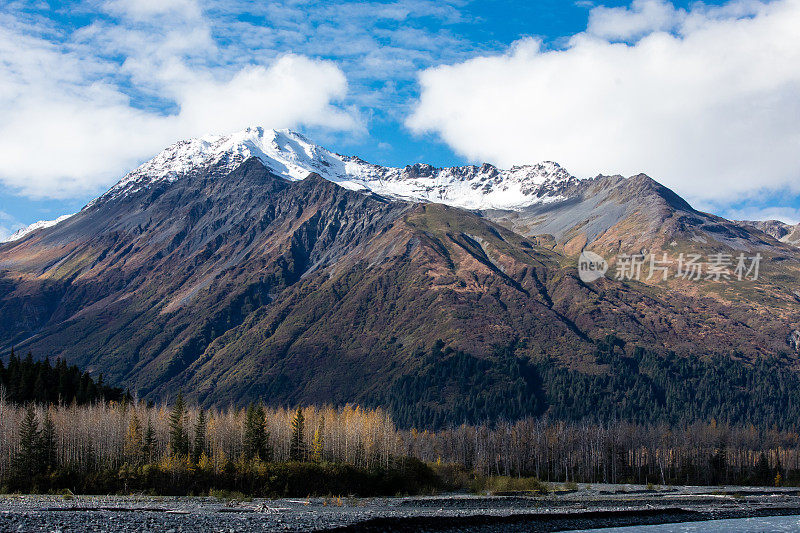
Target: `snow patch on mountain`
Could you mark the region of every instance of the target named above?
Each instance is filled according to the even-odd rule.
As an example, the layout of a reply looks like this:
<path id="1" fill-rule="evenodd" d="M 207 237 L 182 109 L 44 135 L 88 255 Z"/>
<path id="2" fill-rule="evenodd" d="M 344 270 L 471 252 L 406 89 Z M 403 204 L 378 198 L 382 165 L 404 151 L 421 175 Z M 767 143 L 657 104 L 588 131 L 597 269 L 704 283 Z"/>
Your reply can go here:
<path id="1" fill-rule="evenodd" d="M 401 168 L 385 167 L 368 163 L 357 157 L 343 156 L 316 145 L 301 134 L 290 130 L 266 130 L 256 126 L 228 135 L 210 135 L 175 143 L 127 175 L 108 192 L 93 202 L 124 196 L 163 181 L 173 181 L 197 169 L 213 166 L 225 172 L 231 171 L 249 157 L 256 157 L 276 174 L 290 180 L 301 180 L 313 172 L 350 190 L 365 190 L 399 199 L 440 203 L 468 209 L 516 209 L 563 199 L 558 191 L 563 186 L 576 179 L 556 163 L 548 162 L 502 170 L 488 164 L 445 168 L 438 168 L 422 163 Z"/>
<path id="2" fill-rule="evenodd" d="M 6 239 L 0 241 L 0 243 L 5 242 L 12 242 L 20 239 L 37 230 L 53 226 L 73 216 L 75 213 L 61 216 L 54 220 L 44 221 L 38 221 L 24 228 L 18 230 Z"/>

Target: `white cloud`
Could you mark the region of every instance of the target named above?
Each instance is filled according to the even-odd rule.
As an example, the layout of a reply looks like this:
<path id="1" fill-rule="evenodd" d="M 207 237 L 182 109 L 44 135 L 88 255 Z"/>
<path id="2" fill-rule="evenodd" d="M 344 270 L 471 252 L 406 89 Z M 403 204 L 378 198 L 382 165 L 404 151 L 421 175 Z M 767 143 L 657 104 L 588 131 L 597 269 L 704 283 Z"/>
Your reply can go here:
<path id="1" fill-rule="evenodd" d="M 110 13 L 136 20 L 141 20 L 150 18 L 155 16 L 174 15 L 176 14 L 183 18 L 189 17 L 199 19 L 201 15 L 201 8 L 195 0 L 109 0 L 103 7 Z"/>
<path id="2" fill-rule="evenodd" d="M 0 18 L 0 138 L 0 182 L 25 196 L 54 198 L 77 197 L 102 190 L 140 162 L 176 140 L 211 132 L 227 132 L 253 124 L 279 128 L 304 126 L 353 131 L 362 128 L 357 115 L 339 104 L 347 93 L 347 79 L 334 63 L 291 54 L 276 55 L 266 60 L 239 64 L 219 63 L 220 50 L 196 2 L 189 0 L 115 0 L 104 5 L 110 14 L 120 17 L 114 24 L 99 21 L 64 38 L 63 34 L 52 36 L 47 28 L 24 25 L 8 14 Z M 135 100 L 166 100 L 171 111 L 165 114 L 158 105 L 146 106 Z"/>
<path id="3" fill-rule="evenodd" d="M 752 220 L 756 221 L 765 220 L 778 220 L 788 224 L 796 224 L 800 223 L 800 209 L 789 207 L 750 207 L 752 208 L 735 209 L 726 211 L 725 216 L 732 220 Z"/>
<path id="4" fill-rule="evenodd" d="M 657 16 L 626 25 L 612 25 L 606 17 L 602 38 L 587 32 L 574 36 L 564 50 L 543 50 L 537 40 L 521 40 L 503 55 L 479 57 L 461 63 L 427 69 L 420 76 L 421 96 L 407 124 L 413 131 L 435 133 L 457 151 L 475 161 L 485 160 L 505 166 L 547 159 L 559 161 L 579 176 L 591 176 L 600 172 L 630 174 L 645 172 L 692 200 L 725 202 L 765 190 L 800 189 L 800 31 L 800 0 L 776 0 L 770 3 L 736 2 L 715 9 L 700 5 L 684 15 L 670 33 L 658 30 L 670 25 Z M 607 39 L 644 31 L 648 33 L 632 43 L 614 43 Z M 621 16 L 640 17 L 647 3 L 638 3 Z"/>
<path id="5" fill-rule="evenodd" d="M 180 114 L 177 118 L 193 131 L 200 132 L 207 130 L 226 131 L 244 127 L 249 124 L 288 125 L 299 123 L 320 124 L 337 129 L 354 129 L 356 125 L 352 116 L 338 108 L 330 105 L 331 100 L 341 100 L 347 92 L 347 84 L 345 76 L 333 63 L 309 59 L 303 56 L 283 55 L 269 67 L 257 66 L 243 68 L 228 81 L 221 83 L 210 80 L 185 84 L 179 90 Z"/>
<path id="6" fill-rule="evenodd" d="M 634 0 L 629 8 L 624 7 L 610 8 L 601 6 L 591 10 L 587 32 L 598 37 L 618 40 L 625 40 L 637 37 L 656 31 L 669 31 L 675 28 L 686 16 L 685 11 L 676 9 L 671 3 L 664 0 Z"/>

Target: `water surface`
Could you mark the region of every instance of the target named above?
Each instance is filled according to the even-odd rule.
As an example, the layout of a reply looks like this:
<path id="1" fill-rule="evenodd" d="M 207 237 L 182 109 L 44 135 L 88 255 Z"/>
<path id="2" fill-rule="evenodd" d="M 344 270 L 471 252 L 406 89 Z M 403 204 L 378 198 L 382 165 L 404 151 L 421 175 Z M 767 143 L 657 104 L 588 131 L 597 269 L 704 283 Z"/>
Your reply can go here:
<path id="1" fill-rule="evenodd" d="M 580 533 L 692 533 L 696 532 L 711 533 L 759 533 L 796 532 L 800 531 L 800 515 L 792 516 L 775 516 L 719 520 L 656 525 L 609 528 L 580 530 Z"/>

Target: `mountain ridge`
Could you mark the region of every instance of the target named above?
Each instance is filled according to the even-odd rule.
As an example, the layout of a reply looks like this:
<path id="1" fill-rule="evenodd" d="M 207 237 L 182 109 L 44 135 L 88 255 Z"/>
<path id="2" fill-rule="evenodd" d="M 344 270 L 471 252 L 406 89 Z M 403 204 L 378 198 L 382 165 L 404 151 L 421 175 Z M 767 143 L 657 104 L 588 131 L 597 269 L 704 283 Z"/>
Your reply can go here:
<path id="1" fill-rule="evenodd" d="M 758 229 L 769 235 L 779 241 L 800 247 L 800 224 L 790 224 L 777 220 L 754 221 L 750 220 L 744 220 L 742 221 L 736 221 L 737 224 Z"/>
<path id="2" fill-rule="evenodd" d="M 272 130 L 259 127 L 251 127 L 226 135 L 209 135 L 176 142 L 126 175 L 106 192 L 88 203 L 86 208 L 161 183 L 170 183 L 200 170 L 216 169 L 217 176 L 227 175 L 249 157 L 256 157 L 276 174 L 292 181 L 305 179 L 310 173 L 315 173 L 349 190 L 374 192 L 399 200 L 436 202 L 471 209 L 489 208 L 514 209 L 524 205 L 559 200 L 558 189 L 577 179 L 556 163 L 550 162 L 519 166 L 504 170 L 488 164 L 438 168 L 428 164 L 418 163 L 400 168 L 371 164 L 356 156 L 343 156 L 315 144 L 302 134 L 288 129 Z M 16 232 L 3 242 L 18 240 L 33 231 L 61 222 L 72 215 L 64 215 L 53 221 L 39 221 Z"/>
<path id="3" fill-rule="evenodd" d="M 520 202 L 524 204 L 545 201 L 552 184 L 576 179 L 555 163 L 548 162 L 502 170 L 488 164 L 441 168 L 423 164 L 408 165 L 403 168 L 385 167 L 369 163 L 357 157 L 340 155 L 315 144 L 301 134 L 290 130 L 268 130 L 258 127 L 251 127 L 229 135 L 211 135 L 175 143 L 130 173 L 98 200 L 133 191 L 159 181 L 170 181 L 199 167 L 218 166 L 229 172 L 249 157 L 256 157 L 268 168 L 289 180 L 301 180 L 313 172 L 349 190 L 367 190 L 402 200 L 431 201 L 472 209 L 482 207 L 512 208 Z"/>
<path id="4" fill-rule="evenodd" d="M 105 193 L 88 203 L 86 207 L 162 183 L 170 183 L 192 173 L 216 168 L 217 176 L 225 176 L 249 157 L 256 157 L 276 174 L 290 180 L 302 180 L 313 172 L 349 190 L 374 192 L 397 200 L 433 202 L 484 212 L 489 218 L 529 235 L 552 234 L 565 251 L 575 252 L 620 221 L 609 219 L 609 214 L 619 210 L 618 205 L 603 204 L 603 213 L 591 213 L 597 206 L 580 205 L 576 215 L 568 209 L 578 197 L 589 196 L 595 203 L 605 188 L 614 187 L 617 197 L 628 196 L 624 201 L 638 200 L 651 194 L 657 196 L 673 209 L 705 217 L 710 216 L 695 210 L 678 195 L 644 174 L 628 177 L 599 175 L 594 178 L 577 179 L 556 163 L 550 162 L 519 166 L 504 171 L 488 164 L 439 168 L 420 163 L 399 168 L 374 165 L 354 156 L 343 156 L 315 144 L 302 134 L 289 130 L 266 130 L 260 127 L 252 127 L 227 135 L 208 135 L 175 143 L 129 173 Z M 569 219 L 575 219 L 574 227 L 588 217 L 596 219 L 595 230 L 571 243 L 563 238 L 570 232 Z M 800 243 L 800 237 L 792 238 L 798 231 L 776 230 L 781 224 L 736 222 L 741 228 L 778 231 L 791 235 L 777 239 L 793 245 Z M 59 223 L 72 215 L 64 215 L 53 221 L 39 221 L 14 233 L 3 242 L 15 241 L 34 231 Z M 540 220 L 544 215 L 549 220 L 543 225 Z M 726 233 L 736 233 L 735 229 L 728 227 Z M 603 181 L 615 183 L 602 186 Z"/>

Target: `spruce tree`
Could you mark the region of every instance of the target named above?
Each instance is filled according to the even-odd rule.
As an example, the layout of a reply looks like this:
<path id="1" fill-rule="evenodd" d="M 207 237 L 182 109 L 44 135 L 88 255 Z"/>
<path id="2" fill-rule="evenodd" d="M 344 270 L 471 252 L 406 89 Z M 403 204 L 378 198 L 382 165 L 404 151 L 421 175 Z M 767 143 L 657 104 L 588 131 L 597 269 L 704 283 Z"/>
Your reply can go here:
<path id="1" fill-rule="evenodd" d="M 44 363 L 36 363 L 37 369 L 32 392 L 32 398 L 36 403 L 43 404 L 47 403 L 47 368 Z"/>
<path id="2" fill-rule="evenodd" d="M 249 459 L 258 459 L 264 461 L 272 461 L 272 451 L 269 442 L 269 435 L 266 429 L 265 412 L 263 406 L 252 404 L 248 406 L 245 417 L 244 442 L 245 456 Z"/>
<path id="3" fill-rule="evenodd" d="M 17 475 L 24 479 L 29 479 L 30 475 L 35 475 L 39 473 L 40 457 L 39 449 L 41 434 L 38 422 L 33 404 L 30 404 L 27 408 L 22 422 L 19 429 L 20 443 L 19 449 L 14 459 L 14 464 Z"/>
<path id="4" fill-rule="evenodd" d="M 144 462 L 148 464 L 152 463 L 153 456 L 155 452 L 155 447 L 156 443 L 154 430 L 150 418 L 148 414 L 147 426 L 144 432 L 142 448 L 142 457 Z"/>
<path id="5" fill-rule="evenodd" d="M 29 401 L 33 399 L 33 393 L 35 381 L 38 373 L 36 366 L 33 360 L 32 352 L 29 351 L 23 362 L 23 371 L 21 374 L 21 383 L 20 388 L 23 394 L 23 401 Z"/>
<path id="6" fill-rule="evenodd" d="M 306 451 L 304 437 L 304 416 L 301 408 L 298 407 L 295 417 L 292 422 L 292 435 L 290 443 L 290 460 L 295 461 L 304 461 L 306 458 Z"/>
<path id="7" fill-rule="evenodd" d="M 20 389 L 20 384 L 21 380 L 20 376 L 21 368 L 21 363 L 20 358 L 16 356 L 12 347 L 7 370 L 7 390 L 10 402 L 21 402 Z"/>
<path id="8" fill-rule="evenodd" d="M 181 393 L 179 393 L 169 418 L 170 438 L 170 450 L 174 456 L 187 456 L 189 453 L 189 442 L 186 427 L 186 407 Z"/>
<path id="9" fill-rule="evenodd" d="M 773 478 L 772 471 L 769 465 L 769 462 L 764 452 L 762 451 L 759 456 L 756 466 L 756 470 L 757 482 L 761 485 L 766 486 L 770 484 Z"/>
<path id="10" fill-rule="evenodd" d="M 256 454 L 255 446 L 253 413 L 254 409 L 254 406 L 251 402 L 248 406 L 245 412 L 243 435 L 243 453 L 246 459 L 250 460 L 254 458 Z"/>
<path id="11" fill-rule="evenodd" d="M 198 416 L 194 429 L 194 439 L 192 453 L 192 461 L 197 462 L 205 450 L 207 445 L 207 423 L 205 411 L 201 409 Z"/>
<path id="12" fill-rule="evenodd" d="M 266 415 L 265 410 L 262 404 L 259 404 L 255 412 L 259 434 L 259 458 L 263 461 L 268 462 L 273 460 L 273 451 L 270 442 L 270 436 L 266 426 Z"/>
<path id="13" fill-rule="evenodd" d="M 66 365 L 59 359 L 56 364 L 58 376 L 57 402 L 62 403 L 70 402 L 74 397 L 74 393 L 70 394 L 70 386 L 69 377 L 67 373 Z"/>

